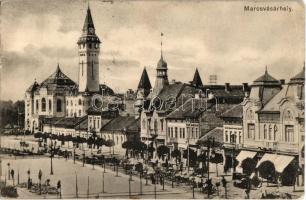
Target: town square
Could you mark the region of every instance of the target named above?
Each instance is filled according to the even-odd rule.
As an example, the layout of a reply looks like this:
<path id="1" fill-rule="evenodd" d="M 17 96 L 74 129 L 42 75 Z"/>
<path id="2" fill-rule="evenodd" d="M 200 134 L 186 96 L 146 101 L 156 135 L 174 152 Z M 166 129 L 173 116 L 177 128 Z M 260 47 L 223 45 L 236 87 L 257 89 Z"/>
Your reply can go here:
<path id="1" fill-rule="evenodd" d="M 304 197 L 304 142 L 305 69 L 304 46 L 304 5 L 298 2 L 273 2 L 269 5 L 251 1 L 246 4 L 242 1 L 229 2 L 195 1 L 128 1 L 80 0 L 76 1 L 16 0 L 1 2 L 0 135 L 0 197 L 28 199 L 247 199 L 298 199 Z M 250 12 L 244 6 L 276 8 Z M 233 25 L 227 24 L 227 20 L 235 21 Z M 279 25 L 284 23 L 285 29 Z"/>

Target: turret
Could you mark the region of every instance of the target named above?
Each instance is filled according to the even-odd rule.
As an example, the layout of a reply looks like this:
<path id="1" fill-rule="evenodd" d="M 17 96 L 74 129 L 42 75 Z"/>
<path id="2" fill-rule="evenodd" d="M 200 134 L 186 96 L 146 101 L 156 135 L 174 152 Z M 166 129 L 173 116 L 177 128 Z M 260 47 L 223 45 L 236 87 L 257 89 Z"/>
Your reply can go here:
<path id="1" fill-rule="evenodd" d="M 82 35 L 77 42 L 79 50 L 79 92 L 85 92 L 87 87 L 89 92 L 99 92 L 99 63 L 100 45 L 100 41 L 98 37 L 95 33 L 95 29 L 92 17 L 90 8 L 88 6 L 87 13 L 82 31 Z"/>

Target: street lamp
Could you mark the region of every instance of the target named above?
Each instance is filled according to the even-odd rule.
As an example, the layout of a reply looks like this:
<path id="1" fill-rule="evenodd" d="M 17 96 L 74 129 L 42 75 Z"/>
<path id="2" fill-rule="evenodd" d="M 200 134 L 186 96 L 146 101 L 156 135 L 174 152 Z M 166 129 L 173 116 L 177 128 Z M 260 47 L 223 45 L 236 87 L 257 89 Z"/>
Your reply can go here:
<path id="1" fill-rule="evenodd" d="M 50 154 L 51 164 L 50 175 L 53 175 L 53 161 L 54 151 L 55 153 L 54 145 L 52 140 L 51 138 L 50 150 Z"/>
<path id="2" fill-rule="evenodd" d="M 10 180 L 10 163 L 9 162 L 7 163 L 8 169 L 8 180 Z"/>

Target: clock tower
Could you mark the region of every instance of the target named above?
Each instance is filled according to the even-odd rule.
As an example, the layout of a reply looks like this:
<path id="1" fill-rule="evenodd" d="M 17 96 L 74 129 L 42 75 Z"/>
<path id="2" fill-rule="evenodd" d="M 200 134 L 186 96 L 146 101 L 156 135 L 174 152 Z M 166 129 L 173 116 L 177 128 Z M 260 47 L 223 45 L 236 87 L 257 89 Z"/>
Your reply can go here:
<path id="1" fill-rule="evenodd" d="M 79 92 L 99 92 L 99 65 L 100 41 L 98 37 L 95 33 L 95 29 L 91 14 L 90 8 L 88 6 L 87 13 L 82 31 L 82 35 L 77 42 L 78 46 L 79 58 Z"/>

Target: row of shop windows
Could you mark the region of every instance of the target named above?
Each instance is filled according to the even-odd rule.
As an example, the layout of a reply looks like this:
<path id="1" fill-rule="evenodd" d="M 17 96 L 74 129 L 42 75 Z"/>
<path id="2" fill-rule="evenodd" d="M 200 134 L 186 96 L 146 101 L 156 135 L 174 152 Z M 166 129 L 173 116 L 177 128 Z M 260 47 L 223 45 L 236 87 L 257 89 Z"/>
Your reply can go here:
<path id="1" fill-rule="evenodd" d="M 199 137 L 198 128 L 194 127 L 187 127 L 187 134 L 185 134 L 185 128 L 172 127 L 168 127 L 168 133 L 167 133 L 169 138 L 176 138 L 183 139 L 187 139 L 188 135 L 187 135 L 189 132 L 189 138 L 192 139 L 197 139 Z"/>
<path id="2" fill-rule="evenodd" d="M 242 142 L 242 138 L 241 131 L 238 132 L 238 135 L 236 131 L 232 132 L 233 131 L 225 131 L 225 142 L 230 143 L 232 143 L 237 144 L 235 143 L 241 144 Z M 237 139 L 237 134 L 238 136 L 238 142 Z"/>
<path id="3" fill-rule="evenodd" d="M 276 140 L 278 129 L 276 125 L 272 126 L 273 125 L 266 126 L 268 125 L 264 125 L 264 128 L 263 139 L 268 140 Z M 288 142 L 294 142 L 294 126 L 292 125 L 285 125 L 285 132 L 283 137 L 283 141 Z M 255 139 L 255 124 L 248 124 L 247 127 L 247 138 L 251 139 Z M 259 133 L 259 140 L 260 138 L 260 131 Z"/>
<path id="4" fill-rule="evenodd" d="M 90 127 L 96 129 L 96 128 L 99 129 L 101 128 L 100 123 L 100 118 L 93 117 L 89 117 L 89 121 Z"/>
<path id="5" fill-rule="evenodd" d="M 142 121 L 142 128 L 145 129 L 147 128 L 147 125 L 150 130 L 151 126 L 151 121 L 149 118 L 148 120 L 144 119 Z M 160 130 L 163 131 L 164 129 L 164 119 L 160 119 Z M 158 123 L 156 118 L 154 121 L 153 128 L 154 126 L 154 130 L 158 130 Z"/>

